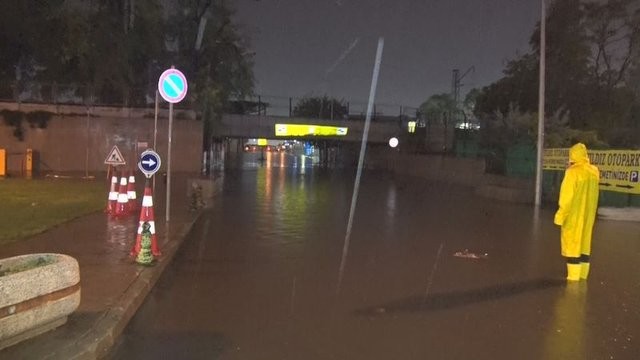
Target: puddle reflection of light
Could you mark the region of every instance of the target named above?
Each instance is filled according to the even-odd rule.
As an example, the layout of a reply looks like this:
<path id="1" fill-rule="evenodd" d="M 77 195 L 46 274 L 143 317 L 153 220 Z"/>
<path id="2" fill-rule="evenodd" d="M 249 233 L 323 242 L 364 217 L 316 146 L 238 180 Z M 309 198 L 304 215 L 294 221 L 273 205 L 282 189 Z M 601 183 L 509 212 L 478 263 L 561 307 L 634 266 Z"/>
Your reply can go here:
<path id="1" fill-rule="evenodd" d="M 586 326 L 585 317 L 585 307 L 587 292 L 587 284 L 581 281 L 580 283 L 568 284 L 557 297 L 554 310 L 553 323 L 548 328 L 545 350 L 545 358 L 554 359 L 570 359 L 568 358 L 582 359 L 586 358 L 585 349 L 586 342 L 585 333 Z"/>
<path id="2" fill-rule="evenodd" d="M 388 191 L 387 194 L 387 214 L 391 216 L 394 216 L 396 212 L 396 190 L 395 186 L 391 186 Z"/>
<path id="3" fill-rule="evenodd" d="M 279 177 L 278 182 L 279 180 L 279 186 L 278 186 L 280 194 L 284 194 L 285 178 L 285 155 L 284 153 L 280 153 L 280 160 Z"/>
<path id="4" fill-rule="evenodd" d="M 392 185 L 389 188 L 387 192 L 386 207 L 385 225 L 385 229 L 388 235 L 393 235 L 395 227 L 395 221 L 396 217 L 395 217 L 397 210 L 397 196 L 396 187 Z M 387 236 L 391 239 L 395 236 Z"/>
<path id="5" fill-rule="evenodd" d="M 301 157 L 301 167 L 300 174 L 305 174 L 306 158 L 305 154 L 304 156 L 303 154 Z"/>
<path id="6" fill-rule="evenodd" d="M 266 156 L 265 173 L 265 197 L 267 201 L 271 201 L 272 191 L 272 156 L 271 152 L 267 152 Z"/>

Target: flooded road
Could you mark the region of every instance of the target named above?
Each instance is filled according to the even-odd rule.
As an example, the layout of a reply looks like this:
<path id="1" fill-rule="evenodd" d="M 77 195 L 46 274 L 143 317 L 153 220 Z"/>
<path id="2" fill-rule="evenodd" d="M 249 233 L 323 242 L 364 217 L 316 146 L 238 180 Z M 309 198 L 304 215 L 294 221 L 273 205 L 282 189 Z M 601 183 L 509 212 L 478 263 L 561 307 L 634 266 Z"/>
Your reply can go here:
<path id="1" fill-rule="evenodd" d="M 109 358 L 114 359 L 600 359 L 638 359 L 640 352 L 640 224 L 598 220 L 595 228 L 590 280 L 566 285 L 564 260 L 559 255 L 559 231 L 552 222 L 554 208 L 543 209 L 537 215 L 530 206 L 506 203 L 474 196 L 472 189 L 373 172 L 364 172 L 344 272 L 339 276 L 355 170 L 321 169 L 312 167 L 309 160 L 285 154 L 268 154 L 264 161 L 249 160 L 243 169 L 225 173 L 221 190 L 216 196 L 212 210 L 207 211 L 132 321 Z"/>

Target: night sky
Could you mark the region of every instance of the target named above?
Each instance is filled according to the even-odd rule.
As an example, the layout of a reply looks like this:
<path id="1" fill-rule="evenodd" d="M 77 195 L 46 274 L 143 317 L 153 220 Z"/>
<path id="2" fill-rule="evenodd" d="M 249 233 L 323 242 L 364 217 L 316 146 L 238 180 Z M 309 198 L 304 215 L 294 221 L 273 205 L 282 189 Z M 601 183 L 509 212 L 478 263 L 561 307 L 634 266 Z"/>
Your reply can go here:
<path id="1" fill-rule="evenodd" d="M 482 87 L 500 78 L 506 61 L 529 50 L 529 38 L 540 15 L 540 0 L 234 0 L 236 12 L 235 20 L 239 25 L 243 35 L 251 40 L 251 51 L 255 52 L 256 94 L 280 96 L 328 95 L 353 101 L 367 102 L 378 36 L 384 37 L 385 43 L 376 102 L 417 107 L 432 94 L 451 91 L 451 70 L 457 68 L 463 72 L 472 66 L 476 68 L 463 79 L 462 95 L 474 87 Z"/>

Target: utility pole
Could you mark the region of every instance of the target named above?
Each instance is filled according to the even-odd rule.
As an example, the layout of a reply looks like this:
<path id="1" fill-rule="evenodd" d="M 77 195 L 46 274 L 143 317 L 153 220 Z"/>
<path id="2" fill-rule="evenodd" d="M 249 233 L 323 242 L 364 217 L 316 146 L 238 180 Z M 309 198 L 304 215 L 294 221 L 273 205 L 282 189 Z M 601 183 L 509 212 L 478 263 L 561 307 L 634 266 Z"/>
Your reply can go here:
<path id="1" fill-rule="evenodd" d="M 452 74 L 452 98 L 454 102 L 456 115 L 453 116 L 456 117 L 458 112 L 460 99 L 460 88 L 462 87 L 461 80 L 472 71 L 475 71 L 475 67 L 471 66 L 460 76 L 460 69 L 453 69 Z"/>
<path id="2" fill-rule="evenodd" d="M 460 81 L 459 74 L 459 69 L 453 69 L 452 72 L 452 100 L 453 98 L 455 104 L 457 104 L 459 96 Z"/>
<path id="3" fill-rule="evenodd" d="M 541 203 L 542 185 L 542 161 L 544 141 L 545 93 L 545 67 L 546 45 L 546 9 L 545 0 L 541 0 L 540 40 L 539 85 L 539 98 L 538 111 L 539 115 L 538 122 L 537 157 L 536 171 L 535 198 L 534 202 L 536 207 L 540 207 Z"/>
<path id="4" fill-rule="evenodd" d="M 475 67 L 471 65 L 461 76 L 459 69 L 453 69 L 452 74 L 452 97 L 456 104 L 458 104 L 459 100 L 460 89 L 463 84 L 461 84 L 461 80 L 465 78 L 471 71 L 475 71 Z"/>

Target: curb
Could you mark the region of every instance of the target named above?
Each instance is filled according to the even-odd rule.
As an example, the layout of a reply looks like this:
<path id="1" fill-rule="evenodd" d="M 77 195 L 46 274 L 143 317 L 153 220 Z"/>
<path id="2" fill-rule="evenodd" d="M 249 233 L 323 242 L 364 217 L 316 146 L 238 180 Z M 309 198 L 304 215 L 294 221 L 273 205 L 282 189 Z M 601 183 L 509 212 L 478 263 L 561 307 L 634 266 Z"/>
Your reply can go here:
<path id="1" fill-rule="evenodd" d="M 175 255 L 182 244 L 193 227 L 200 218 L 203 212 L 201 211 L 195 216 L 193 220 L 183 225 L 182 229 L 177 233 L 174 241 L 168 242 L 165 246 L 163 259 L 151 268 L 144 268 L 139 274 L 137 278 L 131 285 L 116 304 L 107 312 L 104 319 L 95 326 L 91 331 L 101 335 L 101 338 L 95 338 L 89 337 L 88 340 L 93 344 L 94 350 L 92 358 L 101 358 L 106 355 L 144 301 L 146 297 L 161 276 L 165 269 L 172 261 Z"/>
<path id="2" fill-rule="evenodd" d="M 640 222 L 640 208 L 626 207 L 627 208 L 601 207 L 597 210 L 598 218 L 604 220 L 627 221 Z"/>
<path id="3" fill-rule="evenodd" d="M 70 359 L 99 359 L 107 355 L 134 315 L 162 274 L 167 265 L 171 263 L 175 255 L 191 230 L 200 218 L 204 211 L 200 211 L 191 221 L 183 225 L 181 230 L 176 234 L 173 241 L 168 241 L 165 245 L 162 258 L 154 267 L 144 268 L 139 272 L 137 277 L 121 297 L 102 317 L 91 330 L 74 343 L 73 349 L 68 349 L 65 358 Z"/>

